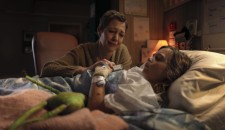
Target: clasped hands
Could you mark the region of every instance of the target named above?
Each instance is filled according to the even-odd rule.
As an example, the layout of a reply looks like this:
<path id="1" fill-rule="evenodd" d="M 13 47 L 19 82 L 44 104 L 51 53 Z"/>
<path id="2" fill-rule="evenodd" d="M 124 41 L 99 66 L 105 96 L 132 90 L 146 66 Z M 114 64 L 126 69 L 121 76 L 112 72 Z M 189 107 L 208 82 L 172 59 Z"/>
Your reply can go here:
<path id="1" fill-rule="evenodd" d="M 104 85 L 105 83 L 105 79 L 112 71 L 113 64 L 114 65 L 116 64 L 107 60 L 103 60 L 98 62 L 95 64 L 95 65 L 92 81 L 92 83 L 96 83 L 97 86 Z"/>
<path id="2" fill-rule="evenodd" d="M 86 69 L 93 71 L 93 73 L 94 71 L 93 76 L 103 76 L 105 78 L 112 72 L 113 68 L 113 66 L 116 64 L 113 62 L 109 61 L 105 59 L 101 60 L 97 62 Z"/>
<path id="3" fill-rule="evenodd" d="M 94 71 L 97 66 L 102 66 L 107 65 L 108 66 L 112 69 L 114 65 L 117 65 L 115 63 L 110 61 L 106 59 L 101 59 L 103 60 L 98 61 L 92 65 L 87 68 L 88 69 Z"/>

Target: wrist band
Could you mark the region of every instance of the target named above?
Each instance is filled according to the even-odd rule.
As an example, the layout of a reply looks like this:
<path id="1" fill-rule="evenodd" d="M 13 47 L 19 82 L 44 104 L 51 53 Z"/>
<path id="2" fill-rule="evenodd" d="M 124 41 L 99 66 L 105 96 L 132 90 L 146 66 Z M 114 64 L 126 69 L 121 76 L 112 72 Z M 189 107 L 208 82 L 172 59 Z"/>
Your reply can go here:
<path id="1" fill-rule="evenodd" d="M 105 82 L 105 77 L 103 76 L 94 76 L 92 79 L 92 83 L 94 83 L 98 86 L 103 85 L 105 85 L 106 81 Z"/>

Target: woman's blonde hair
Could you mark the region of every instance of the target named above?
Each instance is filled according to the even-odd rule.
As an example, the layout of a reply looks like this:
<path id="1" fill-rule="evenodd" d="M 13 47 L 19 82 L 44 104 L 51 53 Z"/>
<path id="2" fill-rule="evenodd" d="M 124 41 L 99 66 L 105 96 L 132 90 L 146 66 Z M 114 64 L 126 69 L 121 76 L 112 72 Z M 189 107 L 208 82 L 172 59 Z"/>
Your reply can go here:
<path id="1" fill-rule="evenodd" d="M 186 72 L 190 67 L 192 63 L 191 59 L 185 54 L 177 49 L 178 48 L 175 48 L 171 46 L 163 46 L 158 50 L 165 48 L 169 48 L 172 52 L 173 53 L 172 56 L 171 60 L 167 63 L 167 80 L 166 82 L 170 84 Z"/>
<path id="2" fill-rule="evenodd" d="M 158 100 L 161 107 L 167 107 L 167 106 L 169 102 L 167 95 L 168 89 L 172 82 L 174 81 L 186 72 L 190 67 L 192 63 L 191 59 L 185 54 L 177 49 L 171 46 L 164 46 L 159 49 L 159 50 L 164 48 L 168 48 L 173 52 L 171 60 L 167 63 L 167 75 L 165 81 L 161 83 L 155 84 L 153 87 L 155 93 L 158 94 L 159 98 Z"/>

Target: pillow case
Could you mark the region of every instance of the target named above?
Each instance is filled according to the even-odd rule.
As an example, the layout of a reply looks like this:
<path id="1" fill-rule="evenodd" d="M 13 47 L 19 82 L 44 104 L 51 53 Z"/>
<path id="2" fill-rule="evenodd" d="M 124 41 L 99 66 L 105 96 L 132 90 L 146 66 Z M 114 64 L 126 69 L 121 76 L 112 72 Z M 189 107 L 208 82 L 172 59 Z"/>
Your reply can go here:
<path id="1" fill-rule="evenodd" d="M 180 109 L 199 116 L 209 111 L 219 102 L 220 102 L 223 97 L 225 94 L 225 55 L 213 52 L 203 51 L 198 51 L 194 50 L 190 51 L 186 50 L 181 50 L 190 57 L 192 61 L 192 64 L 188 71 L 172 83 L 169 89 L 168 93 L 169 101 L 170 101 L 169 106 L 171 108 Z"/>

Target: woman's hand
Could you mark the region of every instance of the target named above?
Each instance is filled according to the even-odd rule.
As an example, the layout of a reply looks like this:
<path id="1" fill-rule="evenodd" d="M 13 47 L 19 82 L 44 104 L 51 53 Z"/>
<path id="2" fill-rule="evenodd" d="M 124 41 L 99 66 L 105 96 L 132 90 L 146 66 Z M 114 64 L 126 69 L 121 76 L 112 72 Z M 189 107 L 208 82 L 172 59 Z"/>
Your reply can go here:
<path id="1" fill-rule="evenodd" d="M 106 59 L 103 59 L 104 63 L 105 61 L 107 65 L 108 63 L 108 65 L 112 70 L 113 66 L 117 65 L 115 63 L 110 61 Z"/>
<path id="2" fill-rule="evenodd" d="M 110 68 L 114 68 L 112 67 L 116 64 L 115 63 L 105 59 L 98 61 L 92 65 L 87 68 L 88 69 L 95 71 L 93 70 L 98 66 L 106 65 L 107 64 Z"/>
<path id="3" fill-rule="evenodd" d="M 115 63 L 105 59 L 98 61 L 92 65 L 88 67 L 81 67 L 78 69 L 76 69 L 75 73 L 74 71 L 74 75 L 83 73 L 84 72 L 87 70 L 91 70 L 94 71 L 97 66 L 100 66 L 107 65 L 112 69 L 115 64 Z"/>

